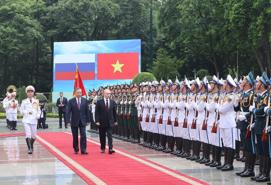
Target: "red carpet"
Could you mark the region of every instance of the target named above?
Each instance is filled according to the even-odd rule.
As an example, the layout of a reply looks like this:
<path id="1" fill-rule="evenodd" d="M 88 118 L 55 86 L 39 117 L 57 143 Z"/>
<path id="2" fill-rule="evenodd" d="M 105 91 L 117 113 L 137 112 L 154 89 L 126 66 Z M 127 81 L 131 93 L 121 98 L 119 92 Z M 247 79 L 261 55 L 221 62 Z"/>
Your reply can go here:
<path id="1" fill-rule="evenodd" d="M 24 136 L 25 134 L 26 133 L 18 132 L 16 133 L 0 133 L 0 138 L 9 137 L 13 137 Z"/>
<path id="2" fill-rule="evenodd" d="M 57 132 L 47 132 L 45 133 L 39 133 L 38 141 L 48 149 L 55 156 L 69 167 L 77 174 L 89 184 L 110 184 L 114 185 L 118 184 L 123 185 L 130 185 L 134 184 L 147 185 L 153 184 L 158 185 L 173 185 L 181 184 L 179 185 L 194 184 L 207 184 L 207 183 L 161 166 L 134 155 L 129 157 L 126 154 L 123 150 L 111 155 L 107 154 L 101 154 L 98 145 L 91 141 L 88 141 L 88 155 L 76 155 L 73 153 L 72 142 L 72 137 L 69 133 Z M 101 181 L 95 181 L 96 178 Z M 78 166 L 79 163 L 80 169 Z"/>

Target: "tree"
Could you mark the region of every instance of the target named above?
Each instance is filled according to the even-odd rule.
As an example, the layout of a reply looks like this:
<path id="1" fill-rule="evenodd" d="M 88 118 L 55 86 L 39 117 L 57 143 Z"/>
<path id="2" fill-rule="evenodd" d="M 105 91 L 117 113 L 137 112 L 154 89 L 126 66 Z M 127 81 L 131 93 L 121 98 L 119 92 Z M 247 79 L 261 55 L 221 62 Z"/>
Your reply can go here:
<path id="1" fill-rule="evenodd" d="M 178 76 L 178 67 L 179 69 L 182 65 L 182 61 L 178 60 L 174 57 L 169 56 L 169 54 L 163 49 L 159 49 L 157 53 L 157 57 L 153 65 L 152 72 L 157 79 L 166 79 L 171 78 L 169 79 L 174 79 Z"/>

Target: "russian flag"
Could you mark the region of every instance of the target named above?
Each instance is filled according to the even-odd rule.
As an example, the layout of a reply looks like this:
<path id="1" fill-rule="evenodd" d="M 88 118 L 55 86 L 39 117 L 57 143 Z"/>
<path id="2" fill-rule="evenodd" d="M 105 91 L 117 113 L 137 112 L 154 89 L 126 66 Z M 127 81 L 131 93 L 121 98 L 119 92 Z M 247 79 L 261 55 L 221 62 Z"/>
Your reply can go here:
<path id="1" fill-rule="evenodd" d="M 76 71 L 76 64 L 77 64 L 82 80 L 94 80 L 95 78 L 95 55 L 93 54 L 75 54 L 71 55 L 56 55 L 54 58 L 55 67 L 54 65 L 55 76 L 55 80 L 74 80 Z"/>

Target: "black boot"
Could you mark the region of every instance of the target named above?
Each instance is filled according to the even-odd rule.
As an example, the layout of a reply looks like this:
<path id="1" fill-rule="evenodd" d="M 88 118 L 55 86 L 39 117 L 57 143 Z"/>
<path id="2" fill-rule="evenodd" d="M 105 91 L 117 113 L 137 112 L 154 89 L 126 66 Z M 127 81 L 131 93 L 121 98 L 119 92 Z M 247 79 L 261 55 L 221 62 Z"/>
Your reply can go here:
<path id="1" fill-rule="evenodd" d="M 256 179 L 257 179 L 263 175 L 263 169 L 264 161 L 263 156 L 259 156 L 259 174 L 257 176 L 251 177 L 251 180 L 256 181 Z"/>
<path id="2" fill-rule="evenodd" d="M 17 130 L 17 121 L 14 121 L 14 125 L 13 130 Z"/>
<path id="3" fill-rule="evenodd" d="M 205 152 L 203 153 L 204 157 L 204 159 L 199 163 L 203 164 L 206 164 L 210 162 L 210 145 L 206 143 L 204 143 L 205 147 Z"/>
<path id="4" fill-rule="evenodd" d="M 205 154 L 206 148 L 204 143 L 201 144 L 201 142 L 198 143 L 200 143 L 200 147 L 198 148 L 200 148 L 198 154 L 199 157 L 200 155 L 201 147 L 202 145 L 202 156 L 197 160 L 196 161 L 196 162 L 201 163 L 205 158 Z"/>
<path id="5" fill-rule="evenodd" d="M 270 181 L 270 160 L 268 156 L 264 156 L 263 159 L 264 157 L 263 161 L 264 159 L 263 171 L 262 175 L 258 178 L 257 177 L 256 182 L 265 182 Z"/>
<path id="6" fill-rule="evenodd" d="M 222 164 L 216 167 L 218 169 L 222 169 L 225 165 L 226 167 L 226 165 L 228 161 L 228 148 L 224 147 L 224 162 L 223 166 Z"/>
<path id="7" fill-rule="evenodd" d="M 166 138 L 167 144 L 167 148 L 164 150 L 162 151 L 166 153 L 171 153 L 173 150 L 172 146 L 173 138 L 174 137 L 168 136 Z"/>
<path id="8" fill-rule="evenodd" d="M 246 160 L 248 161 L 246 161 L 248 164 L 247 170 L 241 174 L 239 175 L 242 177 L 251 177 L 255 176 L 254 170 L 255 160 L 256 156 L 251 153 L 247 152 L 246 155 Z"/>
<path id="9" fill-rule="evenodd" d="M 234 156 L 235 150 L 231 148 L 228 148 L 228 159 L 227 164 L 220 170 L 225 171 L 229 171 L 233 170 L 233 166 Z"/>
<path id="10" fill-rule="evenodd" d="M 212 156 L 212 160 L 211 160 L 207 163 L 204 165 L 209 166 L 215 163 L 215 151 L 214 146 L 210 145 L 209 144 L 210 150 L 210 155 Z"/>
<path id="11" fill-rule="evenodd" d="M 195 160 L 194 158 L 196 158 L 195 151 L 196 153 L 196 141 L 191 141 L 191 144 L 192 148 L 191 146 L 192 151 L 190 156 L 185 159 L 192 160 L 194 159 Z"/>
<path id="12" fill-rule="evenodd" d="M 236 146 L 234 158 L 238 161 L 241 161 L 242 160 L 240 156 L 240 148 L 241 142 L 240 141 L 236 141 Z"/>
<path id="13" fill-rule="evenodd" d="M 30 138 L 26 138 L 26 141 L 28 149 L 28 154 L 32 154 L 31 143 Z"/>
<path id="14" fill-rule="evenodd" d="M 180 157 L 185 158 L 187 158 L 191 156 L 191 152 L 190 154 L 191 150 L 191 141 L 189 140 L 184 140 L 184 151 L 185 151 L 183 155 Z"/>
<path id="15" fill-rule="evenodd" d="M 238 176 L 242 176 L 241 175 L 246 172 L 247 174 L 249 163 L 249 157 L 250 156 L 246 155 L 247 157 L 245 162 L 245 166 L 243 170 L 239 172 L 234 173 Z"/>
<path id="16" fill-rule="evenodd" d="M 30 146 L 33 153 L 34 150 L 33 145 L 35 141 L 35 139 L 31 138 L 30 143 L 31 145 Z"/>
<path id="17" fill-rule="evenodd" d="M 209 166 L 212 167 L 216 167 L 221 166 L 221 154 L 222 148 L 215 146 L 215 162 L 211 165 Z"/>

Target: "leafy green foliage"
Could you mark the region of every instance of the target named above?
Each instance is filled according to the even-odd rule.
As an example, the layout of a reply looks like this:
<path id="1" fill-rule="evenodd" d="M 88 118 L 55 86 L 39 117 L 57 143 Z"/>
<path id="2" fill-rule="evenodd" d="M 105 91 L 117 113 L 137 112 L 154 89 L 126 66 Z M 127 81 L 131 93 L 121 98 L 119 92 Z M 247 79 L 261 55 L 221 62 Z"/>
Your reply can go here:
<path id="1" fill-rule="evenodd" d="M 142 72 L 140 73 L 134 78 L 132 83 L 139 84 L 142 82 L 147 82 L 156 80 L 155 76 L 151 73 L 147 72 Z"/>

